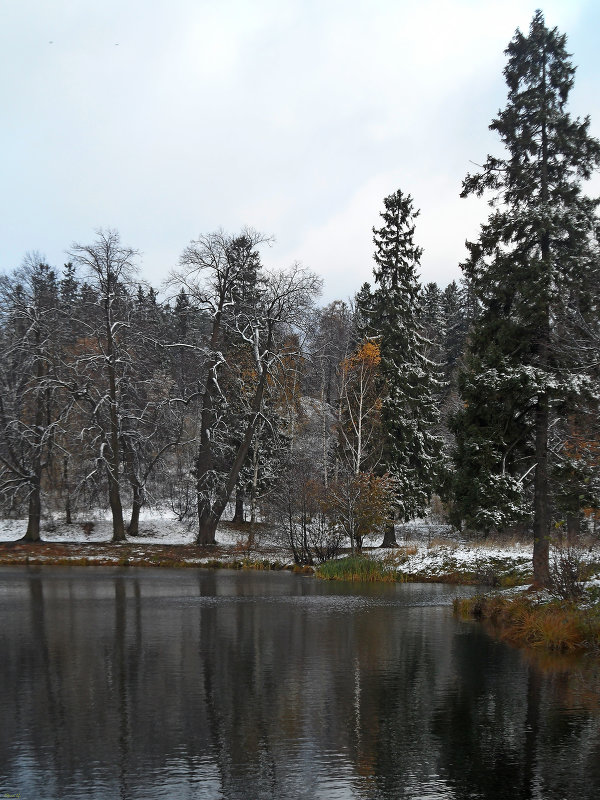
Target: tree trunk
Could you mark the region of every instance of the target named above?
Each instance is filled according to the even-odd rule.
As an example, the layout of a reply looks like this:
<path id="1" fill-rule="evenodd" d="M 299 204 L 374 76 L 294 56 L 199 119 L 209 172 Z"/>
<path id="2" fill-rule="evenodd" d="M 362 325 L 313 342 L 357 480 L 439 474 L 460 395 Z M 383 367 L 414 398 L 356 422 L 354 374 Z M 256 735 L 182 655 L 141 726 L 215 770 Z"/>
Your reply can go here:
<path id="1" fill-rule="evenodd" d="M 124 436 L 122 442 L 122 448 L 127 476 L 131 487 L 132 495 L 132 508 L 130 521 L 127 527 L 127 533 L 135 537 L 139 532 L 139 522 L 140 512 L 144 502 L 144 487 L 136 472 L 134 451 L 129 437 Z"/>
<path id="2" fill-rule="evenodd" d="M 535 418 L 535 450 L 536 466 L 534 482 L 533 559 L 533 575 L 534 583 L 540 586 L 548 586 L 550 582 L 549 553 L 550 521 L 548 467 L 549 397 L 547 389 L 538 395 Z M 548 370 L 550 335 L 550 312 L 548 294 L 540 307 L 543 312 L 540 322 L 538 353 L 538 368 L 544 371 Z M 541 191 L 542 207 L 545 208 L 548 201 L 548 139 L 546 118 L 542 122 L 542 156 Z M 548 231 L 544 230 L 541 236 L 541 256 L 547 277 L 546 288 L 549 294 L 551 273 L 550 254 L 550 241 Z M 544 59 L 543 66 L 543 82 L 544 102 L 546 93 L 546 63 Z"/>
<path id="3" fill-rule="evenodd" d="M 199 527 L 196 539 L 196 543 L 200 545 L 212 545 L 216 544 L 215 536 L 219 518 L 215 516 L 209 506 L 202 501 L 199 501 L 198 508 Z"/>
<path id="4" fill-rule="evenodd" d="M 212 457 L 208 427 L 204 431 L 206 443 L 202 442 L 197 461 L 198 487 L 198 504 L 199 530 L 196 542 L 202 545 L 215 544 L 215 536 L 217 525 L 223 514 L 247 457 L 250 448 L 263 398 L 267 377 L 267 371 L 263 370 L 251 404 L 252 415 L 247 424 L 242 441 L 239 447 L 232 465 L 224 483 L 216 487 L 214 501 L 210 503 L 210 496 L 203 484 L 205 478 L 209 471 L 208 467 L 212 466 Z M 266 347 L 267 352 L 272 344 L 272 337 L 270 334 Z"/>
<path id="5" fill-rule="evenodd" d="M 256 440 L 256 444 L 254 456 L 253 473 L 250 497 L 250 521 L 252 525 L 256 522 L 257 510 L 258 481 L 259 469 L 259 455 L 258 448 L 259 444 Z"/>
<path id="6" fill-rule="evenodd" d="M 143 505 L 143 492 L 141 487 L 134 483 L 132 486 L 132 507 L 131 516 L 127 531 L 132 536 L 137 536 L 139 532 L 139 523 L 140 511 Z"/>
<path id="7" fill-rule="evenodd" d="M 211 434 L 214 422 L 214 399 L 217 395 L 218 389 L 215 377 L 217 366 L 219 362 L 217 357 L 213 356 L 206 368 L 206 385 L 202 400 L 202 408 L 200 422 L 200 443 L 195 465 L 198 519 L 198 534 L 196 538 L 197 545 L 211 545 L 216 543 L 215 538 L 216 528 L 220 517 L 215 516 L 211 503 L 212 488 L 209 484 L 209 477 L 213 471 L 213 456 L 211 438 Z M 210 349 L 213 354 L 217 352 L 220 332 L 222 308 L 226 298 L 221 294 L 218 309 L 213 321 L 210 344 Z"/>
<path id="8" fill-rule="evenodd" d="M 126 536 L 123 518 L 123 513 L 119 485 L 109 471 L 109 502 L 111 510 L 113 526 L 113 531 L 112 542 L 125 542 Z"/>
<path id="9" fill-rule="evenodd" d="M 108 297 L 105 302 L 105 313 L 107 348 L 107 366 L 109 387 L 110 409 L 110 464 L 108 468 L 109 490 L 109 502 L 112 514 L 113 528 L 112 542 L 122 542 L 126 540 L 126 536 L 124 524 L 119 482 L 120 462 L 119 433 L 119 420 L 117 406 L 116 373 L 114 346 L 112 332 L 110 305 Z"/>
<path id="10" fill-rule="evenodd" d="M 36 542 L 41 541 L 40 532 L 41 510 L 42 451 L 42 445 L 40 441 L 34 453 L 31 466 L 32 476 L 28 508 L 28 523 L 26 532 L 23 538 L 25 541 Z M 44 424 L 44 401 L 38 392 L 36 396 L 35 415 L 35 429 L 39 432 Z M 45 376 L 45 361 L 40 357 L 37 361 L 36 377 L 40 382 Z M 40 331 L 36 329 L 36 343 L 39 349 L 40 343 Z"/>
<path id="11" fill-rule="evenodd" d="M 397 541 L 395 535 L 395 525 L 393 521 L 386 525 L 384 532 L 384 537 L 381 545 L 379 546 L 382 548 L 392 548 L 398 546 Z"/>
<path id="12" fill-rule="evenodd" d="M 549 564 L 550 518 L 548 496 L 548 435 L 549 405 L 547 392 L 538 396 L 535 423 L 535 448 L 536 466 L 534 482 L 534 509 L 533 532 L 534 541 L 533 554 L 533 575 L 534 583 L 541 587 L 548 586 L 550 581 Z"/>
<path id="13" fill-rule="evenodd" d="M 234 516 L 231 523 L 240 525 L 245 522 L 244 515 L 244 505 L 245 493 L 243 489 L 239 488 L 236 490 L 235 511 Z"/>
<path id="14" fill-rule="evenodd" d="M 63 485 L 66 493 L 65 502 L 65 524 L 69 525 L 72 524 L 71 503 L 69 481 L 68 460 L 68 456 L 65 456 L 63 462 Z"/>
<path id="15" fill-rule="evenodd" d="M 40 542 L 41 498 L 40 480 L 37 475 L 29 497 L 28 512 L 28 523 L 26 532 L 23 538 L 24 541 L 33 542 Z"/>

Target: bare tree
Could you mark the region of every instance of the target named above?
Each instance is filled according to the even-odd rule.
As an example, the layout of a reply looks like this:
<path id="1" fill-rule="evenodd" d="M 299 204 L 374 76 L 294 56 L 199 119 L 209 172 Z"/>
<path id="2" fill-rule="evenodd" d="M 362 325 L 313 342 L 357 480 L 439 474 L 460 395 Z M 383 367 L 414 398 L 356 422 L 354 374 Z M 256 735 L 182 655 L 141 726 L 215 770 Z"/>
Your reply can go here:
<path id="1" fill-rule="evenodd" d="M 0 332 L 3 356 L 0 365 L 0 493 L 9 506 L 16 509 L 21 501 L 27 501 L 28 523 L 24 540 L 40 541 L 43 478 L 51 460 L 57 428 L 67 414 L 69 403 L 59 397 L 60 384 L 56 376 L 58 357 L 56 329 L 59 325 L 57 301 L 58 287 L 55 274 L 37 253 L 26 256 L 22 267 L 11 276 L 3 276 L 0 280 Z"/>
<path id="2" fill-rule="evenodd" d="M 87 340 L 87 347 L 76 359 L 73 365 L 77 374 L 79 400 L 87 405 L 96 434 L 95 438 L 98 462 L 106 471 L 113 526 L 113 542 L 124 541 L 126 537 L 120 486 L 122 467 L 121 441 L 122 437 L 122 409 L 120 384 L 130 365 L 127 340 L 130 309 L 123 295 L 136 270 L 135 263 L 137 251 L 121 244 L 118 232 L 110 229 L 98 229 L 96 241 L 88 245 L 73 244 L 69 253 L 74 263 L 84 270 L 87 279 L 93 290 L 94 308 L 88 309 L 89 315 L 80 321 Z"/>
<path id="3" fill-rule="evenodd" d="M 302 324 L 320 286 L 320 279 L 297 266 L 285 271 L 263 272 L 257 257 L 257 248 L 268 241 L 266 237 L 246 228 L 239 236 L 233 237 L 221 231 L 201 236 L 185 249 L 173 278 L 210 316 L 211 326 L 203 357 L 202 402 L 198 452 L 195 465 L 199 528 L 197 540 L 199 544 L 215 543 L 215 532 L 249 452 L 257 425 L 263 414 L 263 404 L 270 376 L 278 363 L 285 335 L 291 326 Z M 235 427 L 227 415 L 234 401 L 241 406 L 235 416 Z M 235 399 L 231 393 L 232 386 L 237 386 Z M 236 370 L 240 362 L 247 368 Z M 237 380 L 230 380 L 235 373 Z"/>

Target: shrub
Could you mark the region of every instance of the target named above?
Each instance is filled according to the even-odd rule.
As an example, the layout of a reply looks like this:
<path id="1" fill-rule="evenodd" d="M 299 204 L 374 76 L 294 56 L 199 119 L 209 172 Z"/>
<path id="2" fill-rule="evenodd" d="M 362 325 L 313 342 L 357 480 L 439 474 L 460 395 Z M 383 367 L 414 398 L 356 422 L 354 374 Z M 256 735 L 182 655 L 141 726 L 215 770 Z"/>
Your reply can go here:
<path id="1" fill-rule="evenodd" d="M 555 550 L 550 566 L 550 581 L 549 590 L 554 596 L 567 601 L 578 601 L 582 598 L 585 588 L 586 565 L 578 552 L 571 548 Z"/>

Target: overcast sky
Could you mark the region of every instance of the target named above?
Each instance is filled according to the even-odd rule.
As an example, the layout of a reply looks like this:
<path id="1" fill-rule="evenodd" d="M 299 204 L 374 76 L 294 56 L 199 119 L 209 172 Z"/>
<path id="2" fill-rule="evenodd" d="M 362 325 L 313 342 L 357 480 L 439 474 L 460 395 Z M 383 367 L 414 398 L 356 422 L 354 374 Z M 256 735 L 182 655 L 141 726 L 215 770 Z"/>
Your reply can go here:
<path id="1" fill-rule="evenodd" d="M 378 223 L 383 197 L 399 188 L 412 195 L 420 212 L 415 239 L 423 246 L 422 279 L 445 285 L 458 275 L 466 238 L 474 236 L 488 209 L 479 200 L 459 200 L 462 178 L 499 145 L 487 126 L 505 100 L 503 51 L 518 26 L 525 32 L 540 0 L 147 0 L 0 0 L 0 105 L 0 271 L 18 267 L 27 251 L 41 251 L 50 263 L 61 268 L 71 242 L 90 243 L 97 227 L 117 227 L 124 243 L 141 250 L 141 275 L 158 286 L 191 238 L 221 227 L 234 234 L 245 224 L 276 237 L 276 243 L 262 256 L 265 264 L 286 266 L 296 260 L 325 277 L 324 302 L 351 296 L 372 274 L 372 226 Z M 575 114 L 592 116 L 591 132 L 600 138 L 600 2 L 596 0 L 548 0 L 543 6 L 547 24 L 565 33 L 578 71 L 569 109 Z M 597 178 L 590 190 L 600 192 Z"/>

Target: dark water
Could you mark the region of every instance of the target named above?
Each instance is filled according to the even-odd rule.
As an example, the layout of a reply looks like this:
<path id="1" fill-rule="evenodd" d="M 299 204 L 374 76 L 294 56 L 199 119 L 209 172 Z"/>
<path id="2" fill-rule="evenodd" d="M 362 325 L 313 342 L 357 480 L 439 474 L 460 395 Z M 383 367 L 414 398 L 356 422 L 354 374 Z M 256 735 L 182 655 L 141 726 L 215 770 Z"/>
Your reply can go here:
<path id="1" fill-rule="evenodd" d="M 436 585 L 360 586 L 327 583 L 285 573 L 241 573 L 195 570 L 122 570 L 88 568 L 0 569 L 0 796 L 20 794 L 21 798 L 125 798 L 326 799 L 467 798 L 598 798 L 600 794 L 600 743 L 599 678 L 593 661 L 535 665 L 519 652 L 490 639 L 477 625 L 454 621 L 449 605 L 456 590 Z"/>

